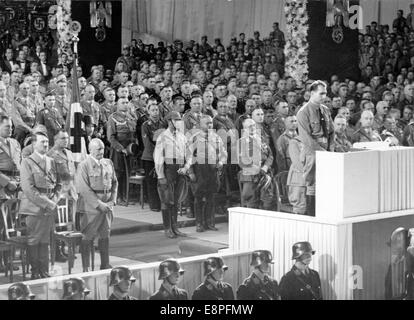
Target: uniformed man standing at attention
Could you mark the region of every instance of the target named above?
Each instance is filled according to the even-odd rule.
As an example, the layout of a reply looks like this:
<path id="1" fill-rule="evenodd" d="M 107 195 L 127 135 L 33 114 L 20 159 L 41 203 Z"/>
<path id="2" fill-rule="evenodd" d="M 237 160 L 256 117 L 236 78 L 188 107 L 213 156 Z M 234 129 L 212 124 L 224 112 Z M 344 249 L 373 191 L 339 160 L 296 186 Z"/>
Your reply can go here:
<path id="1" fill-rule="evenodd" d="M 164 120 L 160 119 L 159 112 L 159 107 L 155 104 L 150 104 L 148 107 L 149 120 L 145 121 L 142 126 L 141 133 L 144 149 L 144 150 L 141 158 L 145 172 L 145 181 L 147 189 L 148 200 L 151 211 L 160 211 L 161 207 L 160 201 L 157 189 L 157 180 L 154 167 L 154 154 L 155 144 L 160 133 L 166 128 L 166 124 Z"/>
<path id="2" fill-rule="evenodd" d="M 110 286 L 113 286 L 113 292 L 108 300 L 137 300 L 136 298 L 129 295 L 129 291 L 134 284 L 136 280 L 131 271 L 128 267 L 120 266 L 119 267 L 115 267 L 111 270 L 110 277 Z"/>
<path id="3" fill-rule="evenodd" d="M 68 203 L 69 205 L 68 210 L 70 210 L 70 216 L 74 217 L 76 210 L 76 204 L 78 197 L 74 184 L 74 179 L 76 171 L 74 158 L 71 151 L 67 149 L 69 142 L 69 135 L 65 130 L 61 129 L 54 137 L 54 147 L 50 149 L 47 155 L 53 159 L 54 159 L 58 169 L 58 173 L 62 186 L 61 194 L 63 198 L 68 199 Z M 67 257 L 64 251 L 64 243 L 62 242 L 56 244 L 56 261 L 61 262 L 67 262 Z M 57 230 L 60 231 L 67 231 L 65 230 Z"/>
<path id="4" fill-rule="evenodd" d="M 105 269 L 112 268 L 109 263 L 109 241 L 111 224 L 113 219 L 113 208 L 116 203 L 118 183 L 114 166 L 111 160 L 103 158 L 104 150 L 103 142 L 99 139 L 93 139 L 89 145 L 90 155 L 83 161 L 79 164 L 75 180 L 76 184 L 76 188 L 79 194 L 78 209 L 80 213 L 80 230 L 83 235 L 81 246 L 81 254 L 82 258 L 83 272 L 88 272 L 90 251 L 95 237 L 99 236 L 98 247 L 100 253 L 101 261 L 100 270 Z"/>
<path id="5" fill-rule="evenodd" d="M 11 119 L 7 116 L 0 116 L 0 205 L 7 200 L 13 198 L 17 198 L 18 190 L 20 183 L 20 174 L 21 152 L 20 145 L 17 140 L 11 138 L 12 132 L 12 124 Z M 5 268 L 2 261 L 3 257 L 9 255 L 5 253 L 0 256 L 0 272 L 4 272 Z M 19 270 L 16 265 L 13 270 Z M 1 221 L 0 226 L 1 228 L 3 224 Z"/>
<path id="6" fill-rule="evenodd" d="M 193 293 L 192 300 L 234 300 L 234 294 L 231 285 L 223 281 L 225 272 L 228 268 L 221 257 L 208 257 L 203 263 L 204 274 L 206 278 L 204 282 L 197 287 Z"/>
<path id="7" fill-rule="evenodd" d="M 177 287 L 177 285 L 185 271 L 181 267 L 177 260 L 171 258 L 164 261 L 159 265 L 159 280 L 163 280 L 160 289 L 151 296 L 148 300 L 188 300 L 188 293 L 184 290 Z"/>
<path id="8" fill-rule="evenodd" d="M 168 128 L 158 137 L 154 153 L 154 164 L 158 179 L 158 191 L 161 202 L 161 208 L 165 234 L 169 238 L 175 238 L 178 236 L 187 236 L 178 230 L 177 225 L 178 207 L 179 205 L 177 192 L 180 175 L 185 175 L 189 169 L 189 164 L 187 160 L 187 140 L 183 133 L 180 132 L 178 126 L 182 125 L 181 116 L 178 112 L 173 111 L 168 113 L 165 119 L 168 124 Z"/>
<path id="9" fill-rule="evenodd" d="M 135 136 L 135 122 L 130 120 L 127 115 L 128 111 L 128 99 L 124 98 L 120 98 L 117 103 L 117 111 L 109 117 L 107 125 L 107 138 L 111 145 L 110 152 L 110 157 L 115 167 L 119 185 L 118 195 L 120 200 L 117 204 L 126 206 L 126 189 L 127 177 L 130 173 L 130 155 L 128 154 L 127 147 L 132 143 L 137 143 Z"/>
<path id="10" fill-rule="evenodd" d="M 196 222 L 196 231 L 201 232 L 208 230 L 218 230 L 215 226 L 213 204 L 213 194 L 217 191 L 218 183 L 218 174 L 223 170 L 223 166 L 226 162 L 227 158 L 227 154 L 222 139 L 213 130 L 213 121 L 210 116 L 202 115 L 200 121 L 200 130 L 192 136 L 188 147 L 190 155 L 189 159 L 191 184 L 192 189 L 194 196 L 194 207 Z M 205 205 L 203 205 L 203 197 L 205 200 Z"/>
<path id="11" fill-rule="evenodd" d="M 273 279 L 269 276 L 270 270 L 270 265 L 274 263 L 271 252 L 267 250 L 257 250 L 252 253 L 251 264 L 254 268 L 252 274 L 246 279 L 243 282 L 239 287 L 237 291 L 237 300 L 280 300 L 277 281 Z"/>
<path id="12" fill-rule="evenodd" d="M 263 142 L 261 137 L 256 130 L 256 122 L 252 119 L 246 119 L 243 124 L 244 129 L 243 134 L 238 143 L 239 151 L 239 165 L 241 169 L 240 180 L 242 184 L 242 189 L 241 196 L 243 205 L 249 208 L 258 208 L 262 207 L 260 199 L 260 191 L 258 187 L 261 175 L 267 174 L 273 162 L 273 156 L 270 148 L 267 144 Z"/>
<path id="13" fill-rule="evenodd" d="M 304 174 L 307 185 L 307 193 L 308 199 L 307 203 L 309 215 L 315 216 L 315 177 L 316 151 L 325 151 L 329 150 L 329 145 L 331 141 L 331 137 L 333 132 L 333 125 L 329 110 L 326 106 L 322 105 L 322 103 L 326 97 L 327 93 L 326 83 L 320 81 L 316 81 L 310 85 L 311 96 L 308 102 L 298 111 L 297 115 L 299 135 L 299 139 L 303 144 L 303 153 L 301 158 L 305 160 L 305 172 Z"/>
<path id="14" fill-rule="evenodd" d="M 57 213 L 57 204 L 60 194 L 61 185 L 57 171 L 57 166 L 54 160 L 46 155 L 49 147 L 48 137 L 38 132 L 33 139 L 34 153 L 21 161 L 21 185 L 23 193 L 20 208 L 20 214 L 27 215 L 26 221 L 28 236 L 28 252 L 32 275 L 30 279 L 36 279 L 49 277 L 48 270 L 49 261 L 48 248 L 50 241 L 50 234 L 54 225 L 54 220 Z"/>
<path id="15" fill-rule="evenodd" d="M 85 282 L 82 278 L 78 277 L 74 277 L 64 281 L 63 284 L 63 293 L 62 300 L 86 300 L 87 295 L 91 292 L 90 291 L 86 286 Z"/>
<path id="16" fill-rule="evenodd" d="M 44 100 L 45 104 L 45 108 L 38 112 L 35 123 L 43 125 L 47 128 L 49 143 L 52 148 L 54 141 L 54 136 L 65 126 L 65 122 L 62 116 L 59 112 L 55 107 L 55 97 L 53 92 L 49 91 L 46 95 Z"/>
<path id="17" fill-rule="evenodd" d="M 282 300 L 323 300 L 321 288 L 321 281 L 318 272 L 309 268 L 309 265 L 315 252 L 312 248 L 310 243 L 305 241 L 306 242 L 298 242 L 293 245 L 292 250 L 292 260 L 297 260 L 290 271 L 283 276 L 280 282 L 280 294 Z"/>

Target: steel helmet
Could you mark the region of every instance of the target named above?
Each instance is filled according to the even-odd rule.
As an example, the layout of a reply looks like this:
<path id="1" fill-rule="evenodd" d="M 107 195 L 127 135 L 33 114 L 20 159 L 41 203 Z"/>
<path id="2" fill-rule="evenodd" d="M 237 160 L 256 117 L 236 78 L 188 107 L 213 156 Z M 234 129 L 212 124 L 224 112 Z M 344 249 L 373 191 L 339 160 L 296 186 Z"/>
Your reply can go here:
<path id="1" fill-rule="evenodd" d="M 309 242 L 305 241 L 301 242 L 299 242 L 295 243 L 292 247 L 292 260 L 299 259 L 302 255 L 306 253 L 310 253 L 314 256 L 315 252 L 312 248 L 311 244 Z"/>
<path id="2" fill-rule="evenodd" d="M 227 267 L 224 263 L 224 260 L 220 257 L 209 257 L 203 262 L 204 270 L 204 275 L 206 276 L 211 273 L 220 268 L 224 270 L 224 271 L 228 270 L 228 265 Z"/>
<path id="3" fill-rule="evenodd" d="M 185 271 L 181 267 L 177 260 L 173 259 L 168 259 L 164 261 L 159 265 L 159 278 L 157 279 L 161 280 L 165 279 L 171 275 L 173 273 L 177 272 L 181 275 L 183 275 Z"/>
<path id="4" fill-rule="evenodd" d="M 75 295 L 79 293 L 83 293 L 83 294 L 87 295 L 91 292 L 90 291 L 87 287 L 86 288 L 85 281 L 81 278 L 75 277 L 77 278 L 71 278 L 63 282 L 63 295 L 62 299 L 69 299 L 73 297 Z"/>
<path id="5" fill-rule="evenodd" d="M 11 285 L 8 290 L 8 299 L 11 300 L 32 300 L 36 297 L 35 296 L 27 285 L 23 283 L 16 283 L 12 285 Z"/>
<path id="6" fill-rule="evenodd" d="M 165 119 L 166 121 L 171 120 L 180 120 L 182 119 L 180 113 L 176 111 L 171 111 L 166 115 Z"/>
<path id="7" fill-rule="evenodd" d="M 275 263 L 274 262 L 273 259 L 272 254 L 270 251 L 266 250 L 257 250 L 253 252 L 251 257 L 251 261 L 250 265 L 256 267 L 260 266 L 265 262 L 271 264 Z"/>
<path id="8" fill-rule="evenodd" d="M 121 281 L 125 280 L 129 280 L 135 283 L 136 279 L 132 274 L 131 270 L 127 267 L 123 266 L 118 266 L 120 267 L 115 267 L 111 270 L 110 277 L 110 286 L 118 285 Z"/>

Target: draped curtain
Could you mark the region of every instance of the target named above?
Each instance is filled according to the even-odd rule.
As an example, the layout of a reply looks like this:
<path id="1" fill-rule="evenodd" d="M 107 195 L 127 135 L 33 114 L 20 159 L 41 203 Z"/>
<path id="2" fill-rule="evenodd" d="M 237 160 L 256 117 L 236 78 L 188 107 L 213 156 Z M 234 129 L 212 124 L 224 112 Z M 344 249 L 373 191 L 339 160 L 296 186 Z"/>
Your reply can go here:
<path id="1" fill-rule="evenodd" d="M 131 36 L 147 33 L 154 37 L 170 42 L 177 38 L 186 41 L 193 39 L 199 42 L 202 35 L 207 35 L 210 43 L 216 38 L 221 38 L 224 44 L 229 42 L 232 36 L 237 36 L 243 31 L 247 38 L 253 37 L 253 32 L 257 30 L 261 33 L 261 37 L 267 37 L 272 30 L 272 22 L 279 22 L 281 30 L 285 31 L 284 1 L 264 0 L 235 0 L 231 1 L 215 0 L 128 0 L 123 2 L 123 40 L 130 41 Z"/>

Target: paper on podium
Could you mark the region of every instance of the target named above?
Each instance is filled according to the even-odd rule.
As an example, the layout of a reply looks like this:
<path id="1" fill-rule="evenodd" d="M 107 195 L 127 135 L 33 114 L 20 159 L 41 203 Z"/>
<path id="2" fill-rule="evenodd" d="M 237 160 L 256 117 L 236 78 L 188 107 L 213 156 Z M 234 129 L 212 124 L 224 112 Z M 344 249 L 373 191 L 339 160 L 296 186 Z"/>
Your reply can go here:
<path id="1" fill-rule="evenodd" d="M 362 142 L 354 143 L 353 146 L 354 148 L 359 149 L 378 150 L 389 149 L 390 147 L 390 146 L 389 142 L 385 141 L 375 141 L 371 142 Z"/>

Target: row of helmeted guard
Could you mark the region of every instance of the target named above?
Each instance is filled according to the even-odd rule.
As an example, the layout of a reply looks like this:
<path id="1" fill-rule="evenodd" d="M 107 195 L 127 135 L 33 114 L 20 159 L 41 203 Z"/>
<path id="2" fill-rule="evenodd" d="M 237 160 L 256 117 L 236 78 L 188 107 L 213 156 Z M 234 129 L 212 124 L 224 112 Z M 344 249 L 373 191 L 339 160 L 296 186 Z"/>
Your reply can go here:
<path id="1" fill-rule="evenodd" d="M 237 288 L 237 300 L 322 300 L 321 284 L 318 272 L 309 268 L 310 263 L 315 252 L 309 242 L 296 242 L 292 248 L 292 258 L 295 262 L 291 270 L 282 277 L 280 284 L 270 277 L 270 266 L 274 263 L 271 252 L 266 250 L 257 250 L 252 253 L 250 264 L 253 268 L 251 275 Z M 196 288 L 192 296 L 192 300 L 235 300 L 232 286 L 224 281 L 224 275 L 228 268 L 221 257 L 210 257 L 203 262 L 205 281 Z M 175 259 L 169 259 L 162 262 L 159 267 L 159 280 L 164 280 L 158 291 L 151 295 L 150 300 L 188 300 L 188 293 L 183 289 L 176 287 L 185 271 Z M 137 300 L 128 294 L 136 279 L 128 267 L 120 266 L 112 269 L 110 275 L 110 286 L 113 286 L 113 292 L 108 300 Z M 82 278 L 72 278 L 65 281 L 63 287 L 63 300 L 84 300 L 90 292 Z M 11 286 L 8 292 L 9 300 L 26 300 L 35 298 L 28 286 L 23 283 L 16 283 Z"/>

